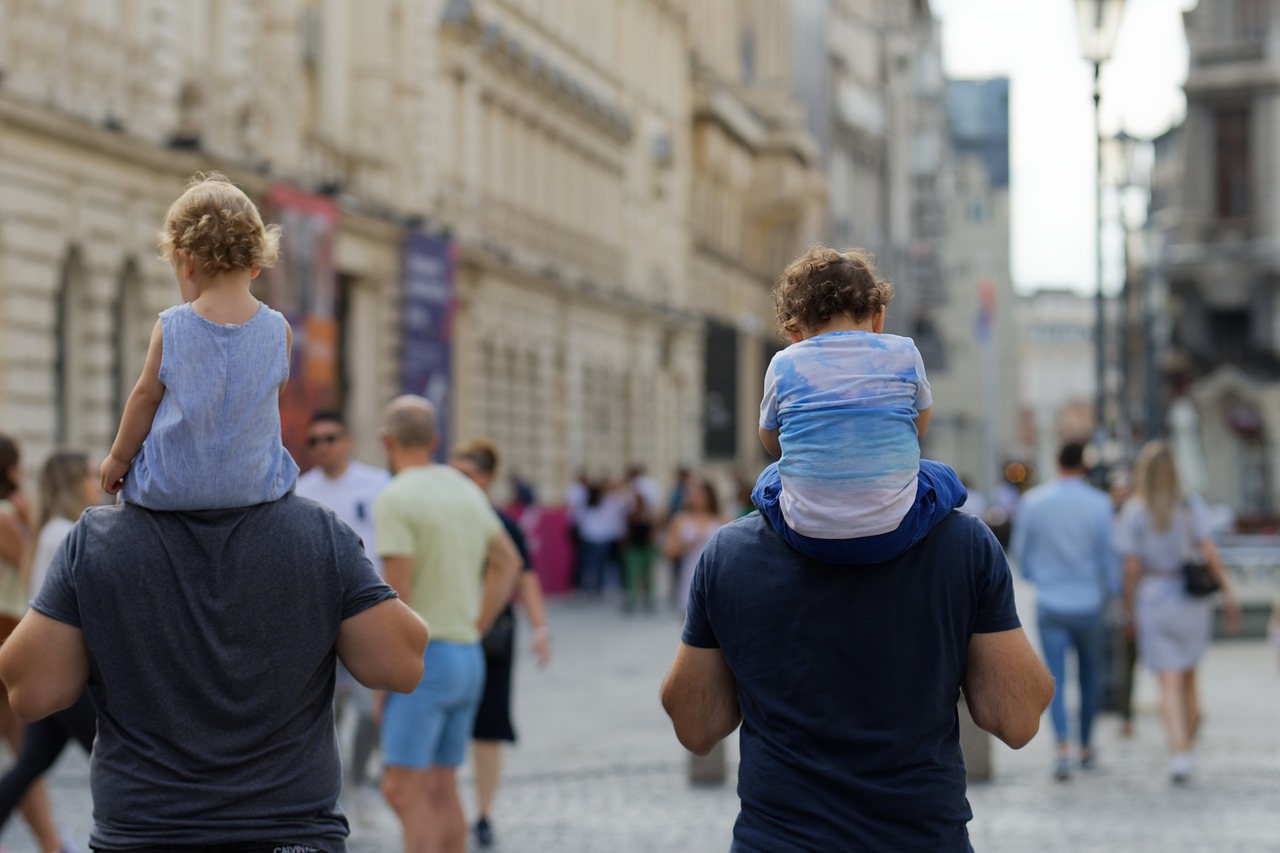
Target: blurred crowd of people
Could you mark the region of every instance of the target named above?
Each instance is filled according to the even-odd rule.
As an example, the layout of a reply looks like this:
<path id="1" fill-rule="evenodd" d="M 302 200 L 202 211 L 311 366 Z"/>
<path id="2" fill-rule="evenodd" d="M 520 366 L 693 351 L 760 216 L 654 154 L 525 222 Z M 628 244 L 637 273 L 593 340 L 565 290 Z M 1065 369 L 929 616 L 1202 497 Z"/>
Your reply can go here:
<path id="1" fill-rule="evenodd" d="M 749 488 L 740 478 L 734 485 L 734 503 L 727 507 L 722 504 L 717 487 L 707 475 L 683 467 L 676 472 L 671 489 L 665 493 L 660 483 L 641 466 L 633 464 L 622 477 L 592 478 L 583 473 L 569 486 L 565 498 L 572 544 L 572 587 L 586 598 L 605 598 L 618 591 L 624 612 L 653 611 L 661 595 L 682 617 L 693 570 L 704 547 L 716 530 L 728 521 L 751 511 Z"/>

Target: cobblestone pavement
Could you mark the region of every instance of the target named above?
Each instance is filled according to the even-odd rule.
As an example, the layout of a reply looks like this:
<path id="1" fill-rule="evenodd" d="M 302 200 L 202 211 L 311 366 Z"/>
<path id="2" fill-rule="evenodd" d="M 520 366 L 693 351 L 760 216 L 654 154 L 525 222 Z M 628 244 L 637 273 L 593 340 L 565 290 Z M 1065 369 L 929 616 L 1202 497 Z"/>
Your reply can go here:
<path id="1" fill-rule="evenodd" d="M 678 640 L 678 623 L 670 612 L 622 616 L 611 604 L 562 601 L 551 603 L 554 660 L 544 671 L 531 663 L 526 636 L 514 687 L 520 744 L 506 751 L 504 781 L 493 816 L 499 851 L 574 853 L 645 853 L 649 851 L 726 852 L 737 807 L 732 785 L 737 743 L 730 743 L 730 784 L 717 788 L 691 788 L 686 781 L 686 758 L 657 702 L 657 689 Z M 1145 672 L 1139 678 L 1137 734 L 1131 740 L 1120 740 L 1115 717 L 1103 716 L 1098 725 L 1099 769 L 1058 784 L 1049 777 L 1053 747 L 1047 720 L 1038 738 L 1021 752 L 995 747 L 995 780 L 969 788 L 975 818 L 969 829 L 979 853 L 1046 853 L 1094 850 L 1173 853 L 1280 850 L 1280 671 L 1272 649 L 1258 641 L 1216 643 L 1202 666 L 1205 725 L 1197 772 L 1189 785 L 1177 789 L 1166 781 L 1164 745 L 1156 712 L 1154 679 Z M 68 750 L 53 772 L 50 787 L 58 819 L 83 846 L 90 825 L 86 763 L 78 750 Z M 396 821 L 379 798 L 352 824 L 351 853 L 378 853 L 400 850 Z M 0 839 L 12 853 L 35 851 L 25 826 L 15 817 Z M 472 814 L 469 767 L 461 770 L 468 813 Z M 1035 611 L 1023 600 L 1023 617 Z"/>

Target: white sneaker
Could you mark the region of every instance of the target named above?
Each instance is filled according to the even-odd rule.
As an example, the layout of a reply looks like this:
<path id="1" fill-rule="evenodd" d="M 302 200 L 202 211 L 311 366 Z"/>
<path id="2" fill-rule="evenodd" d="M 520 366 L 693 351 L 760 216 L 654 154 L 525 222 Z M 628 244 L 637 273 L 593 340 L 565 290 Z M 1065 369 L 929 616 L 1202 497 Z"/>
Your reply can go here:
<path id="1" fill-rule="evenodd" d="M 1181 784 L 1187 781 L 1194 767 L 1194 756 L 1189 752 L 1180 753 L 1174 754 L 1171 760 L 1169 769 L 1171 781 L 1176 784 Z"/>

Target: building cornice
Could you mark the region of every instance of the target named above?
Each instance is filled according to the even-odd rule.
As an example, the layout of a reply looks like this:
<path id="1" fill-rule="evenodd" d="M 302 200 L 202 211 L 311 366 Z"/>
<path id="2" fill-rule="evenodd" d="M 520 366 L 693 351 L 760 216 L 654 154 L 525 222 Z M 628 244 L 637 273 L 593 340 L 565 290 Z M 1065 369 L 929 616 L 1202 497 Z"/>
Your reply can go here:
<path id="1" fill-rule="evenodd" d="M 32 133 L 67 145 L 84 149 L 94 155 L 151 171 L 171 174 L 178 183 L 196 171 L 217 170 L 223 172 L 249 193 L 260 197 L 273 182 L 287 183 L 314 192 L 314 188 L 306 187 L 286 178 L 265 173 L 246 164 L 201 151 L 176 150 L 34 104 L 6 92 L 0 92 L 0 125 Z M 361 236 L 385 242 L 399 239 L 408 220 L 392 210 L 372 210 L 361 198 L 339 195 L 337 199 L 342 215 L 343 228 Z"/>
<path id="2" fill-rule="evenodd" d="M 467 0 L 450 0 L 440 30 L 442 34 L 473 46 L 484 61 L 569 108 L 586 121 L 619 143 L 628 143 L 634 135 L 634 121 L 629 113 L 580 79 L 527 45 L 516 34 L 506 31 L 495 21 L 482 21 Z"/>

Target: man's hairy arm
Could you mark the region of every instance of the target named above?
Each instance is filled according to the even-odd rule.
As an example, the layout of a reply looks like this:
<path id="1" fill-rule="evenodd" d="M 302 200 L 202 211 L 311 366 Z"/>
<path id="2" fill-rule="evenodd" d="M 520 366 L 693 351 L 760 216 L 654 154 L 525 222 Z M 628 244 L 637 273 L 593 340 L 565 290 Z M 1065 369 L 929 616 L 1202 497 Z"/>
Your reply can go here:
<path id="1" fill-rule="evenodd" d="M 671 669 L 663 683 L 661 691 L 662 705 L 672 720 L 678 740 L 690 751 L 704 756 L 737 728 L 742 718 L 737 698 L 736 681 L 719 648 L 700 648 L 681 643 Z"/>
<path id="2" fill-rule="evenodd" d="M 8 690 L 10 704 L 18 717 L 27 722 L 36 721 L 73 704 L 85 690 L 89 675 L 89 659 L 82 631 L 78 628 L 56 620 L 30 609 L 0 648 L 0 675 Z"/>
<path id="3" fill-rule="evenodd" d="M 973 634 L 968 647 L 966 676 L 962 688 L 971 716 L 977 725 L 1016 749 L 1026 745 L 1038 731 L 1041 715 L 1054 694 L 1053 679 L 1029 643 L 1022 628 L 1002 632 Z"/>
<path id="4" fill-rule="evenodd" d="M 423 657 L 429 636 L 427 624 L 399 599 L 387 599 L 341 622 L 336 647 L 338 656 L 357 681 L 371 689 L 409 693 L 416 689 L 420 682 L 424 671 Z"/>

